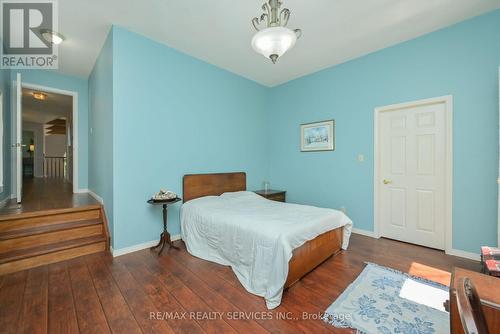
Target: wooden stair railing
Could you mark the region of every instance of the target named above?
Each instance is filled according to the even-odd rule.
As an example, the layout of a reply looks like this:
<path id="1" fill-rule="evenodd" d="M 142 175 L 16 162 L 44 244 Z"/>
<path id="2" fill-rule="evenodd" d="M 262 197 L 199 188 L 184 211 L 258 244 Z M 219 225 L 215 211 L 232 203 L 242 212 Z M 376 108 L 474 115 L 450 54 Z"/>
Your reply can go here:
<path id="1" fill-rule="evenodd" d="M 12 215 L 0 216 L 0 275 L 61 261 L 85 255 L 109 250 L 109 233 L 104 208 L 100 205 L 91 205 L 77 208 L 39 211 Z"/>

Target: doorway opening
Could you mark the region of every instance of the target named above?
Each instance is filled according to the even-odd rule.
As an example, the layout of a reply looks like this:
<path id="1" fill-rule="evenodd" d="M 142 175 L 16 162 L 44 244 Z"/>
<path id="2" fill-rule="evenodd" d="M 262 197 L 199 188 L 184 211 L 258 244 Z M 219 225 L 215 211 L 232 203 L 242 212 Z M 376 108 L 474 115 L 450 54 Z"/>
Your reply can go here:
<path id="1" fill-rule="evenodd" d="M 41 200 L 47 193 L 60 194 L 67 193 L 73 181 L 73 96 L 50 92 L 40 89 L 29 88 L 23 85 L 22 90 L 21 114 L 22 120 L 22 140 L 21 144 L 22 156 L 22 176 L 24 201 Z"/>
<path id="2" fill-rule="evenodd" d="M 52 93 L 23 87 L 22 92 L 22 136 L 23 158 L 22 173 L 24 178 L 34 177 L 50 179 L 61 179 L 72 184 L 73 147 L 72 96 Z"/>
<path id="3" fill-rule="evenodd" d="M 61 206 L 55 202 L 71 202 L 75 199 L 73 193 L 78 193 L 78 96 L 76 92 L 63 90 L 21 82 L 21 74 L 18 73 L 13 83 L 12 110 L 12 155 L 11 161 L 12 165 L 12 202 L 18 203 L 18 209 L 41 209 Z"/>

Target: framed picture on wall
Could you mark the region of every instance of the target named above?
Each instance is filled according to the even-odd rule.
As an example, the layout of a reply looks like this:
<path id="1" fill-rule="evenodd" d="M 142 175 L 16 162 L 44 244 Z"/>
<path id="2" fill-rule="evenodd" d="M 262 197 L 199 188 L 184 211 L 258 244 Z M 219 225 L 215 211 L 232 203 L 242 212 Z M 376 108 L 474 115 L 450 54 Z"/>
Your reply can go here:
<path id="1" fill-rule="evenodd" d="M 319 122 L 304 124 L 301 125 L 301 152 L 322 151 L 331 151 L 335 150 L 335 120 L 328 120 Z"/>

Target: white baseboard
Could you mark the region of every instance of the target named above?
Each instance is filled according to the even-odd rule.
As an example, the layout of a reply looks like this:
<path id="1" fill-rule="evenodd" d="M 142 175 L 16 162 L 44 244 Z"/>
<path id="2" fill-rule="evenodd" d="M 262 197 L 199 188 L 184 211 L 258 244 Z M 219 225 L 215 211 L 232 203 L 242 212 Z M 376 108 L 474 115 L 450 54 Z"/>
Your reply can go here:
<path id="1" fill-rule="evenodd" d="M 379 237 L 375 235 L 375 232 L 361 229 L 353 228 L 352 229 L 352 233 L 353 233 L 357 234 L 374 238 L 378 239 Z"/>
<path id="2" fill-rule="evenodd" d="M 104 201 L 103 198 L 98 195 L 94 192 L 90 190 L 88 190 L 88 193 L 93 197 L 99 202 L 104 205 Z"/>
<path id="3" fill-rule="evenodd" d="M 152 247 L 158 244 L 159 240 L 158 238 L 158 240 L 154 240 L 135 245 L 115 250 L 111 247 L 110 246 L 110 250 L 114 258 L 115 257 L 121 256 L 123 255 L 138 251 Z M 181 239 L 180 233 L 179 235 L 172 235 L 171 238 L 172 241 L 176 241 Z"/>
<path id="4" fill-rule="evenodd" d="M 480 255 L 476 253 L 469 252 L 455 249 L 450 249 L 452 250 L 446 250 L 445 253 L 449 255 L 460 257 L 472 260 L 479 261 L 480 261 Z M 352 232 L 353 233 L 378 239 L 379 237 L 375 235 L 374 231 L 369 231 L 361 229 L 354 228 L 353 227 Z"/>
<path id="5" fill-rule="evenodd" d="M 104 201 L 102 197 L 101 197 L 91 190 L 89 189 L 79 189 L 74 192 L 76 193 L 88 193 L 90 195 L 100 203 L 104 205 Z"/>
<path id="6" fill-rule="evenodd" d="M 451 249 L 446 251 L 446 254 L 450 255 L 464 258 L 477 261 L 480 261 L 480 254 L 464 251 L 455 249 Z"/>

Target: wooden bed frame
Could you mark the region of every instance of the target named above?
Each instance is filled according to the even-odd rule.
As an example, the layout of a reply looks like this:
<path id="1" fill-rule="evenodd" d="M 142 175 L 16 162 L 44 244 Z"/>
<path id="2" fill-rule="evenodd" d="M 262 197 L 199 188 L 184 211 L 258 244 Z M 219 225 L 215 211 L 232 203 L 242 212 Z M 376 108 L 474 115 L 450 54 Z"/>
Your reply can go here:
<path id="1" fill-rule="evenodd" d="M 293 251 L 293 255 L 289 263 L 289 268 L 288 277 L 284 287 L 287 289 L 330 257 L 340 252 L 342 243 L 343 233 L 343 226 L 325 233 L 307 242 Z M 183 179 L 183 201 L 186 202 L 190 200 L 205 196 L 218 196 L 225 192 L 246 191 L 246 173 L 241 172 L 235 173 L 199 174 L 185 175 Z"/>

